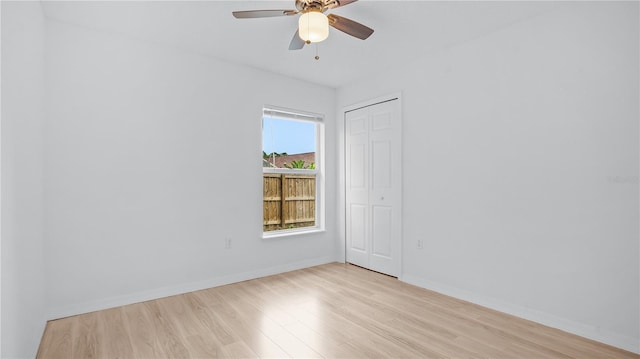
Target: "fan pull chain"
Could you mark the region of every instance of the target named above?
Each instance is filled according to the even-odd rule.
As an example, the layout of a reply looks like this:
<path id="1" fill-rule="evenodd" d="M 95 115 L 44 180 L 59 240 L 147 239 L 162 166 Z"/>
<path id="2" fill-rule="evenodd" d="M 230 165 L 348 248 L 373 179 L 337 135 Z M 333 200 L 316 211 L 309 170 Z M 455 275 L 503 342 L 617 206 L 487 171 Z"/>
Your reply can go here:
<path id="1" fill-rule="evenodd" d="M 318 54 L 318 43 L 316 43 L 316 54 L 314 58 L 316 59 L 314 60 L 319 60 L 320 58 Z"/>

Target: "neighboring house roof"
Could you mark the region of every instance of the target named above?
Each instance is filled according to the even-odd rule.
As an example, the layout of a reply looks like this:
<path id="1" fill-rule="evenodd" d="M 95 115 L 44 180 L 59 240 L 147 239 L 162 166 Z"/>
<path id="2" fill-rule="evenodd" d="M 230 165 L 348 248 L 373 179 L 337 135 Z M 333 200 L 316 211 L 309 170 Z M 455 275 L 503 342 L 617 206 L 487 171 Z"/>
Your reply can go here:
<path id="1" fill-rule="evenodd" d="M 285 168 L 285 163 L 290 163 L 294 161 L 303 160 L 305 163 L 305 167 L 312 163 L 316 162 L 315 156 L 315 152 L 305 153 L 295 154 L 280 156 L 273 158 L 269 158 L 264 161 L 268 163 L 266 166 L 263 162 L 263 167 L 274 167 L 273 161 L 275 160 L 275 167 L 279 168 Z"/>

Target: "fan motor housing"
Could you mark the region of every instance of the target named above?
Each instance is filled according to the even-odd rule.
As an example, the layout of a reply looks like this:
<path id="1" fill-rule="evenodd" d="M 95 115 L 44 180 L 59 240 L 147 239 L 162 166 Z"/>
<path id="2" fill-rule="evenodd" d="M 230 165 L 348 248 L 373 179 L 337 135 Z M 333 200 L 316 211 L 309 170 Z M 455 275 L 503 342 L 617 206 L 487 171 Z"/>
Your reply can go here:
<path id="1" fill-rule="evenodd" d="M 295 4 L 297 9 L 302 12 L 305 12 L 311 10 L 323 11 L 326 7 L 326 5 L 325 1 L 319 0 L 296 0 Z"/>

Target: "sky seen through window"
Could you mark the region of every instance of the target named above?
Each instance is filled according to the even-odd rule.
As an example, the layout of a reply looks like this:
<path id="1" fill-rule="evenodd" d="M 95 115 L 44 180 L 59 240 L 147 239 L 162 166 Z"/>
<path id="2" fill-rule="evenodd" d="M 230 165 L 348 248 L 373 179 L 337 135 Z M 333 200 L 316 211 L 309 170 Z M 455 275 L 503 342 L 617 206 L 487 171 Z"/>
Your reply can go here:
<path id="1" fill-rule="evenodd" d="M 270 155 L 273 152 L 282 153 L 284 152 L 290 155 L 301 153 L 315 152 L 316 138 L 315 132 L 316 128 L 316 124 L 311 122 L 279 119 L 277 118 L 263 117 L 263 151 Z"/>

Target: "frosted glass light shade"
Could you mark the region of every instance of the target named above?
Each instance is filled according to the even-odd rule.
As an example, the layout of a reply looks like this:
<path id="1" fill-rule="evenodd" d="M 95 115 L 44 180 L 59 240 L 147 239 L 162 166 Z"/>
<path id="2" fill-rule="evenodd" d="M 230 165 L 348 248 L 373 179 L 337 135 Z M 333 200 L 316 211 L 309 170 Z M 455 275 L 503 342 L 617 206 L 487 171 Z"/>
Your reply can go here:
<path id="1" fill-rule="evenodd" d="M 306 42 L 320 42 L 326 39 L 329 33 L 329 25 L 327 16 L 320 12 L 316 11 L 310 11 L 301 15 L 299 19 L 299 35 L 302 40 Z"/>

